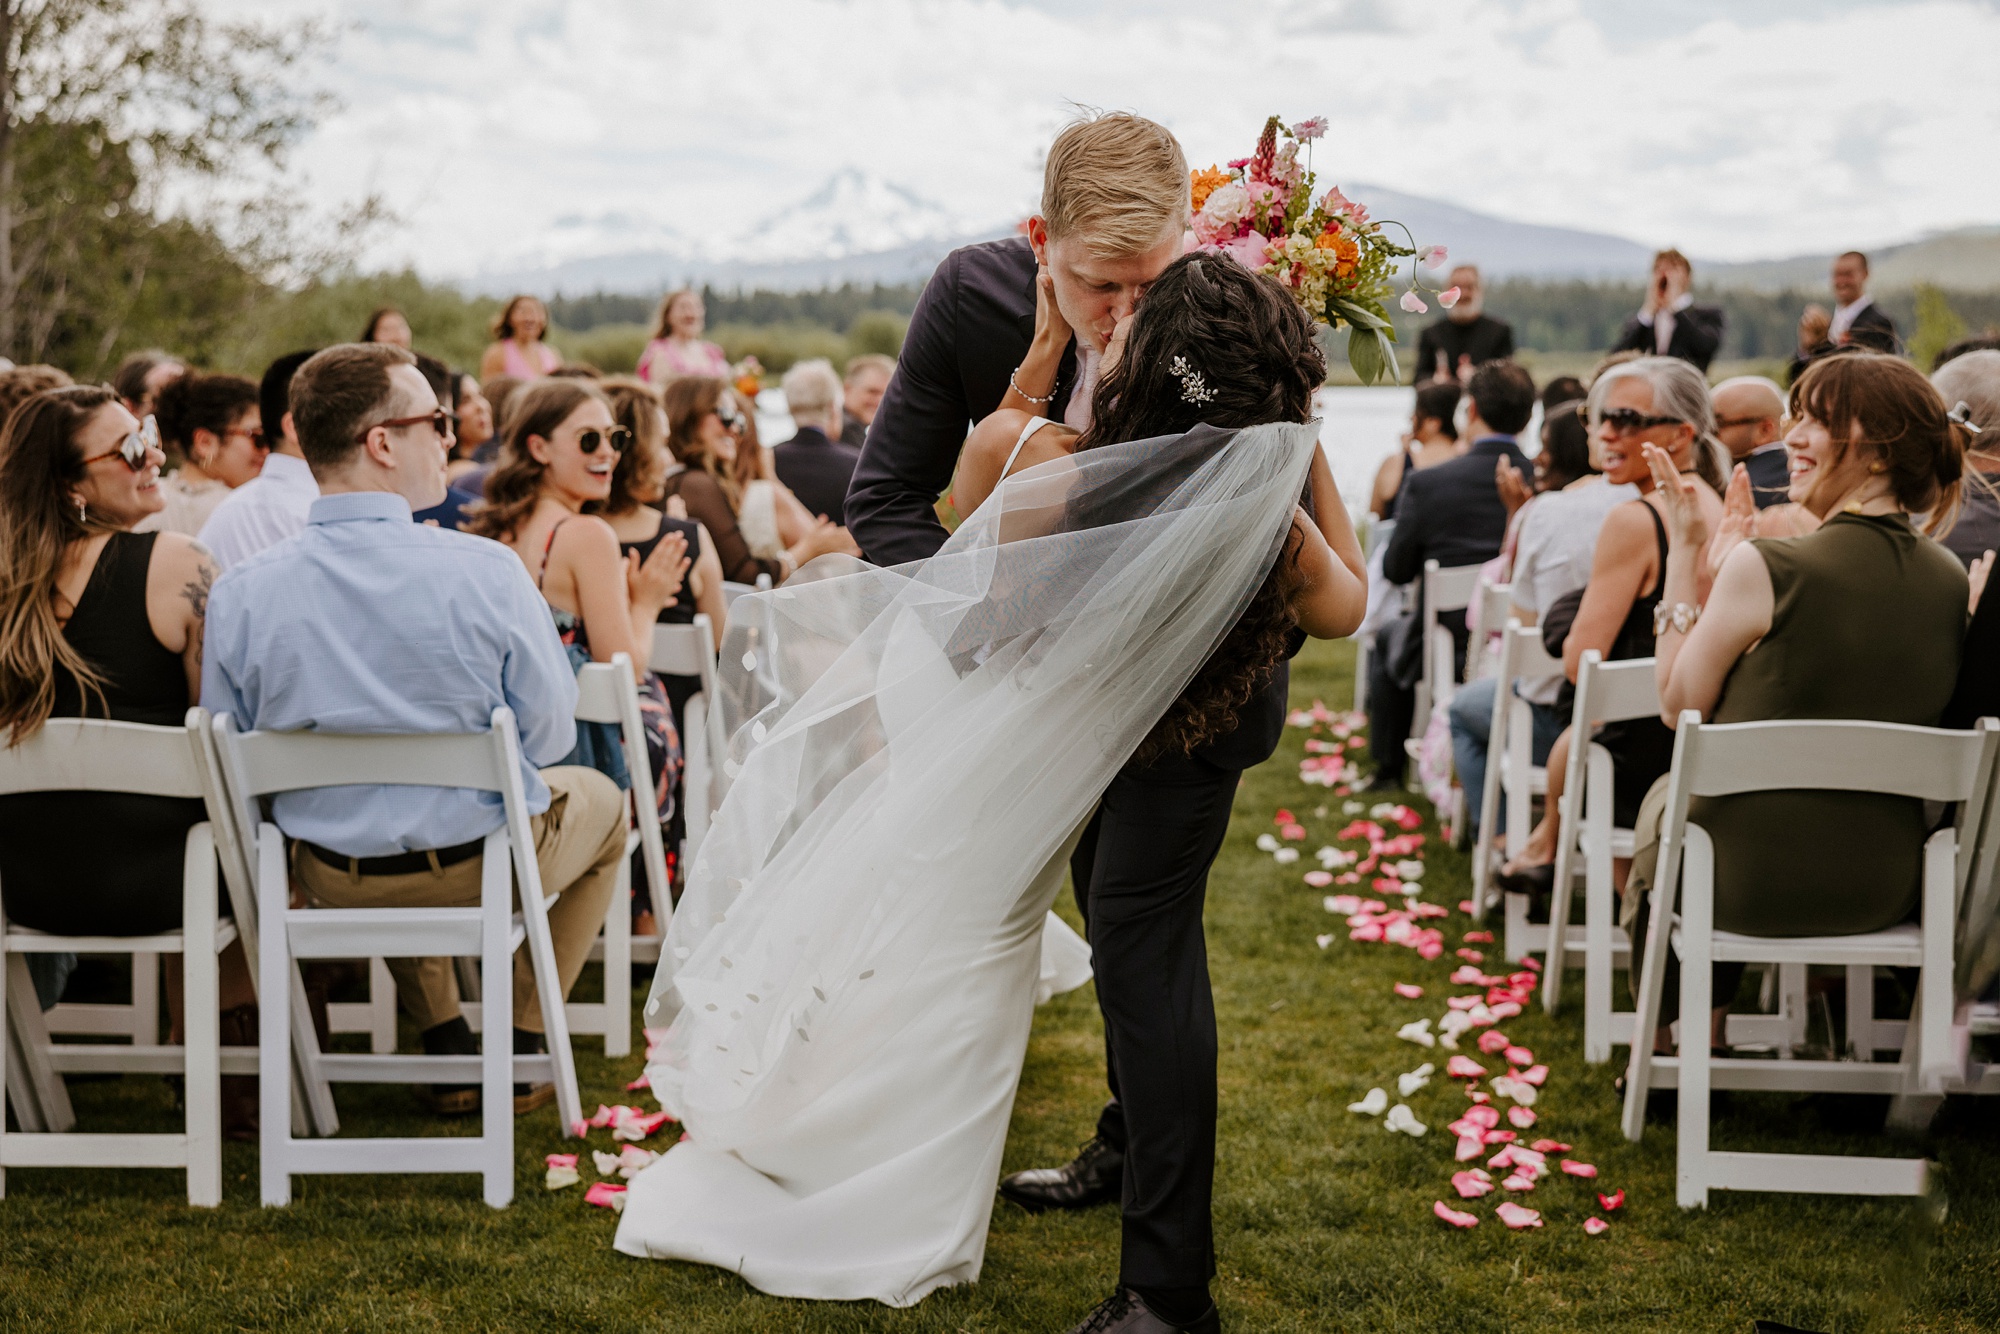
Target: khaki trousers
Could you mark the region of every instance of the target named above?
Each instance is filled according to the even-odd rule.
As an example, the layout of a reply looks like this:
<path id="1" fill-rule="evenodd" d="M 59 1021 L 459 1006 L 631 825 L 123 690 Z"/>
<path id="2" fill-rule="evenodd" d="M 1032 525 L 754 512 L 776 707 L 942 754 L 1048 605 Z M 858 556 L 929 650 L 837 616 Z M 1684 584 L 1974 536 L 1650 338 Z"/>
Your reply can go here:
<path id="1" fill-rule="evenodd" d="M 540 771 L 552 794 L 548 811 L 531 819 L 536 856 L 545 895 L 552 895 L 547 912 L 564 999 L 580 973 L 607 912 L 625 854 L 626 797 L 609 778 L 595 770 L 577 766 L 559 766 Z M 406 906 L 477 907 L 481 899 L 482 857 L 411 874 L 368 876 L 330 866 L 312 854 L 294 848 L 293 877 L 314 904 L 337 909 Z M 460 1016 L 460 998 L 450 958 L 388 958 L 402 1001 L 421 1031 Z M 539 1033 L 545 1028 L 527 945 L 514 958 L 513 1027 Z"/>

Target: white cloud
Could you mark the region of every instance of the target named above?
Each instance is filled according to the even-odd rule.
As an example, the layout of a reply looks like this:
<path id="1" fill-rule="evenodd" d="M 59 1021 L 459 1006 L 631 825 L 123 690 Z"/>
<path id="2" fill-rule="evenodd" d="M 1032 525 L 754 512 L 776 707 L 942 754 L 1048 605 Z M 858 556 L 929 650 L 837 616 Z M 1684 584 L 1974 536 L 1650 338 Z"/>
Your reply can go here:
<path id="1" fill-rule="evenodd" d="M 302 144 L 296 160 L 327 204 L 378 189 L 405 221 L 369 257 L 441 276 L 652 243 L 664 235 L 728 236 L 809 193 L 837 168 L 856 166 L 936 202 L 969 227 L 1019 217 L 1038 197 L 1040 152 L 1072 102 L 1134 108 L 1171 126 L 1198 163 L 1244 154 L 1265 114 L 1329 114 L 1334 128 L 1316 154 L 1323 181 L 1367 181 L 1519 219 L 1603 230 L 1727 259 L 1880 243 L 1939 227 L 2000 220 L 2000 103 L 1992 95 L 2000 13 L 1977 0 L 1839 6 L 1690 4 L 1679 26 L 1655 9 L 1567 0 L 1193 4 L 1143 0 L 1031 5 L 972 0 L 350 0 L 331 15 L 352 25 L 325 77 L 346 103 Z M 327 12 L 302 0 L 258 0 L 259 15 Z"/>

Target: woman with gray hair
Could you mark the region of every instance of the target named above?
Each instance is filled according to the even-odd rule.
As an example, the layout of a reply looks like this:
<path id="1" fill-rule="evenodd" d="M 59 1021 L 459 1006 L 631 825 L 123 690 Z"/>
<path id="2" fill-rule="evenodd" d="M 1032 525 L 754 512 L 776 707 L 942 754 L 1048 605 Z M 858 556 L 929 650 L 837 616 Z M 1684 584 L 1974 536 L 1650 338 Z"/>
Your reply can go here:
<path id="1" fill-rule="evenodd" d="M 1988 349 L 1965 353 L 1944 364 L 1930 378 L 1945 406 L 1963 419 L 1975 435 L 1966 455 L 1967 469 L 1961 493 L 1961 506 L 1953 526 L 1938 539 L 1969 568 L 2000 547 L 2000 351 Z"/>
<path id="2" fill-rule="evenodd" d="M 1561 651 L 1566 677 L 1575 682 L 1584 652 L 1595 649 L 1607 660 L 1643 659 L 1654 654 L 1654 618 L 1669 548 L 1663 505 L 1642 450 L 1649 444 L 1665 451 L 1680 474 L 1690 478 L 1691 500 L 1712 532 L 1722 519 L 1723 449 L 1713 436 L 1713 414 L 1705 378 L 1689 362 L 1667 357 L 1644 357 L 1609 368 L 1593 383 L 1585 406 L 1593 443 L 1606 483 L 1634 485 L 1641 495 L 1609 511 L 1600 530 L 1589 578 L 1565 630 L 1556 603 L 1544 617 L 1544 642 L 1551 652 Z M 1605 724 L 1592 738 L 1610 752 L 1613 761 L 1615 822 L 1628 828 L 1648 787 L 1671 767 L 1673 733 L 1657 718 Z M 1561 830 L 1552 808 L 1498 878 L 1503 889 L 1545 897 L 1553 881 L 1553 864 Z M 1615 875 L 1621 885 L 1628 861 L 1615 862 Z"/>

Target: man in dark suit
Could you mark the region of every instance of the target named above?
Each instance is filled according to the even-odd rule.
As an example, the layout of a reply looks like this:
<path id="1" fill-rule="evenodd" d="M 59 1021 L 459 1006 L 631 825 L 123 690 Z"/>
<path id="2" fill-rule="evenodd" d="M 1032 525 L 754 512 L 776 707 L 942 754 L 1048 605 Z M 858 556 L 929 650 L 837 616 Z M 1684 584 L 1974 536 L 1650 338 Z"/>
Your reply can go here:
<path id="1" fill-rule="evenodd" d="M 772 449 L 778 480 L 791 490 L 809 511 L 843 527 L 847 490 L 862 451 L 840 439 L 837 433 L 842 417 L 842 386 L 825 358 L 798 362 L 785 373 L 781 383 L 788 409 L 797 427 L 796 435 Z"/>
<path id="2" fill-rule="evenodd" d="M 1536 396 L 1532 377 L 1515 361 L 1495 361 L 1474 370 L 1468 386 L 1468 448 L 1460 457 L 1408 475 L 1399 498 L 1396 526 L 1383 557 L 1383 576 L 1398 585 L 1420 581 L 1426 561 L 1435 560 L 1443 567 L 1481 564 L 1499 554 L 1509 516 L 1496 485 L 1498 465 L 1505 459 L 1527 476 L 1533 467 L 1514 440 L 1531 420 Z M 1422 674 L 1422 590 L 1419 582 L 1414 609 L 1380 636 L 1382 650 L 1371 657 L 1369 686 L 1370 750 L 1377 766 L 1370 788 L 1401 789 L 1406 779 L 1405 741 L 1412 731 L 1414 704 L 1416 683 Z M 1457 659 L 1462 668 L 1468 637 L 1463 611 L 1440 612 L 1437 622 L 1450 629 L 1457 642 Z"/>
<path id="3" fill-rule="evenodd" d="M 1759 376 L 1742 376 L 1723 381 L 1711 390 L 1711 401 L 1716 420 L 1715 435 L 1729 451 L 1733 462 L 1742 464 L 1748 474 L 1756 507 L 1760 509 L 1788 503 L 1789 459 L 1783 440 L 1781 423 L 1787 407 L 1783 392 L 1772 380 Z"/>
<path id="4" fill-rule="evenodd" d="M 1120 1286 L 1080 1328 L 1112 1334 L 1219 1330 L 1219 1317 L 1207 1289 L 1215 1270 L 1211 1205 L 1214 1167 L 1216 1038 L 1201 924 L 1208 871 L 1222 842 L 1240 772 L 1272 755 L 1282 731 L 1288 678 L 1282 667 L 1269 687 L 1242 710 L 1239 728 L 1186 756 L 1121 771 L 1104 795 L 1071 860 L 1072 888 L 1087 925 L 1105 1031 L 1111 1098 L 1078 1158 L 1059 1168 L 1016 1173 L 1001 1182 L 1002 1195 L 1030 1210 L 1123 1204 Z M 1152 280 L 1179 255 L 1189 210 L 1188 171 L 1179 146 L 1165 129 L 1134 115 L 1113 113 L 1074 123 L 1058 136 L 1046 160 L 1041 214 L 1029 220 L 1026 236 L 961 248 L 944 259 L 919 298 L 893 378 L 868 435 L 846 502 L 847 525 L 867 558 L 881 565 L 923 560 L 947 540 L 933 505 L 949 484 L 969 425 L 1009 400 L 1086 429 L 1099 359 Z M 1056 364 L 1054 382 L 1025 383 L 1016 373 L 1033 345 L 1036 365 Z"/>
<path id="5" fill-rule="evenodd" d="M 1831 266 L 1830 283 L 1837 301 L 1831 313 L 1816 304 L 1808 306 L 1801 319 L 1798 350 L 1790 365 L 1788 380 L 1795 381 L 1808 364 L 1820 357 L 1843 351 L 1864 349 L 1900 355 L 1902 347 L 1893 319 L 1875 303 L 1867 290 L 1870 265 L 1864 253 L 1850 250 L 1837 257 Z"/>
<path id="6" fill-rule="evenodd" d="M 1691 262 L 1677 249 L 1668 249 L 1657 253 L 1642 310 L 1627 322 L 1612 351 L 1635 350 L 1647 355 L 1665 355 L 1688 361 L 1705 372 L 1721 345 L 1725 329 L 1725 314 L 1719 306 L 1695 305 L 1691 291 Z"/>
<path id="7" fill-rule="evenodd" d="M 1435 379 L 1449 379 L 1463 383 L 1477 367 L 1489 361 L 1513 357 L 1514 345 L 1511 325 L 1483 313 L 1483 287 L 1479 270 L 1474 265 L 1462 264 L 1450 271 L 1449 286 L 1458 288 L 1460 296 L 1445 317 L 1425 327 L 1420 337 L 1414 375 L 1417 383 Z"/>

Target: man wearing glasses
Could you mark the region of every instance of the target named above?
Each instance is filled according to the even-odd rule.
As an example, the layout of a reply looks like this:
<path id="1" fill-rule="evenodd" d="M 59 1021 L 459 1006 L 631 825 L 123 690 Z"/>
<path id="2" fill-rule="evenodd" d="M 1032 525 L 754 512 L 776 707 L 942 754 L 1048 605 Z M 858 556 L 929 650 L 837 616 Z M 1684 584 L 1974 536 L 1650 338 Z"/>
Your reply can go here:
<path id="1" fill-rule="evenodd" d="M 547 913 L 565 995 L 576 979 L 608 907 L 624 853 L 625 815 L 619 788 L 593 769 L 553 765 L 575 747 L 576 682 L 546 604 L 519 559 L 501 544 L 412 521 L 412 512 L 443 500 L 451 423 L 408 350 L 385 344 L 347 344 L 321 351 L 300 367 L 291 384 L 291 416 L 320 493 L 300 534 L 227 570 L 210 596 L 202 706 L 232 716 L 239 729 L 399 734 L 475 733 L 487 730 L 492 710 L 504 704 L 515 713 L 543 889 L 559 896 Z M 403 785 L 338 787 L 281 794 L 272 816 L 293 843 L 293 876 L 311 900 L 329 907 L 476 906 L 480 899 L 482 842 L 505 821 L 499 794 Z M 462 1013 L 449 959 L 389 960 L 402 999 L 431 1054 L 473 1054 L 478 1048 Z M 515 960 L 514 1052 L 541 1051 L 543 1019 L 532 972 L 524 956 Z M 477 1087 L 430 1089 L 431 1106 L 441 1112 L 469 1113 L 478 1107 Z M 553 1090 L 516 1086 L 516 1111 L 542 1105 Z"/>

